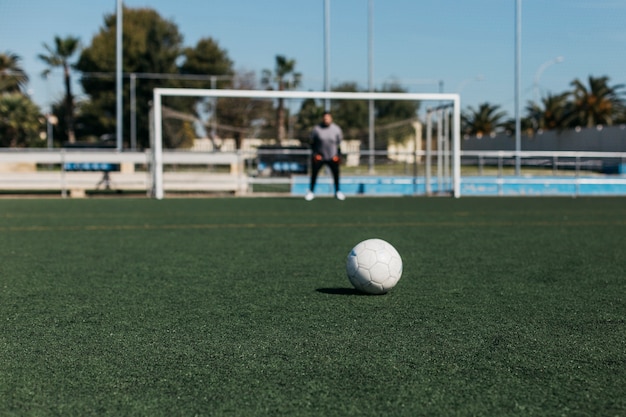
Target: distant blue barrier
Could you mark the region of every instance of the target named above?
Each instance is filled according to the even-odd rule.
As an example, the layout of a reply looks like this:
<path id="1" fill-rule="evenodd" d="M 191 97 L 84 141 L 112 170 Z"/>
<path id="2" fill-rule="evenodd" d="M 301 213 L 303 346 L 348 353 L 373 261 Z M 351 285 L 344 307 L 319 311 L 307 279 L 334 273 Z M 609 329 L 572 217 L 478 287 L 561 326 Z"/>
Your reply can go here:
<path id="1" fill-rule="evenodd" d="M 88 171 L 111 172 L 120 171 L 120 164 L 106 163 L 65 163 L 62 168 L 66 171 Z"/>
<path id="2" fill-rule="evenodd" d="M 581 177 L 554 177 L 550 176 L 532 177 L 513 177 L 463 177 L 461 181 L 461 195 L 470 196 L 568 196 L 587 195 L 591 196 L 610 195 L 626 195 L 626 177 L 605 176 Z"/>
<path id="3" fill-rule="evenodd" d="M 626 196 L 626 175 L 620 176 L 560 177 L 555 176 L 529 177 L 503 177 L 469 176 L 461 178 L 460 191 L 461 196 L 572 196 L 581 195 L 598 196 L 602 195 L 613 196 Z M 370 195 L 409 196 L 426 194 L 425 177 L 395 176 L 349 176 L 341 178 L 341 191 L 347 195 Z M 309 187 L 309 178 L 305 176 L 293 176 L 292 180 L 291 191 L 293 195 L 304 195 Z M 316 185 L 315 193 L 319 195 L 332 195 L 334 191 L 332 179 L 328 177 L 320 177 Z M 430 193 L 451 192 L 452 187 L 449 181 L 439 181 L 436 177 L 431 179 Z"/>
<path id="4" fill-rule="evenodd" d="M 415 178 L 411 176 L 341 176 L 341 189 L 344 194 L 349 195 L 380 195 L 401 196 L 421 194 L 426 194 L 426 188 L 424 179 L 419 177 Z M 309 190 L 309 178 L 302 176 L 294 176 L 292 179 L 292 186 L 291 190 L 293 195 L 303 195 Z M 315 193 L 319 195 L 332 195 L 334 192 L 334 185 L 330 177 L 325 177 L 319 176 L 316 185 Z M 439 184 L 435 182 L 431 184 L 431 191 L 435 193 L 439 192 Z M 442 188 L 451 188 L 442 183 Z"/>

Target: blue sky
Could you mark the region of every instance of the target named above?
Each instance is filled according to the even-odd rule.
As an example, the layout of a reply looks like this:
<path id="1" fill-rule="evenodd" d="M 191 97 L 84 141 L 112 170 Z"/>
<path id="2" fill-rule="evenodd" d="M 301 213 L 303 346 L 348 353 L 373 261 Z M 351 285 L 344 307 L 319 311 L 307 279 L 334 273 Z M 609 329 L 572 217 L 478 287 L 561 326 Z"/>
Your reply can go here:
<path id="1" fill-rule="evenodd" d="M 380 87 L 386 82 L 397 81 L 413 92 L 437 92 L 442 84 L 444 92 L 460 92 L 463 109 L 486 102 L 498 105 L 514 116 L 515 0 L 373 0 L 373 69 L 375 86 Z M 324 0 L 124 0 L 126 7 L 151 7 L 164 18 L 175 22 L 184 37 L 185 46 L 193 46 L 202 37 L 212 37 L 229 55 L 238 70 L 253 71 L 258 75 L 264 68 L 273 69 L 275 55 L 281 54 L 294 59 L 304 78 L 303 89 L 323 90 L 324 64 Z M 534 97 L 536 76 L 540 73 L 538 88 L 540 94 L 559 93 L 569 89 L 571 81 L 577 78 L 586 82 L 588 76 L 609 76 L 611 85 L 626 84 L 626 0 L 522 0 L 522 66 L 521 77 L 523 106 Z M 31 79 L 29 88 L 35 101 L 45 110 L 50 103 L 62 97 L 63 87 L 60 71 L 45 81 L 40 75 L 45 67 L 36 57 L 44 51 L 42 43 L 52 44 L 54 36 L 78 36 L 86 46 L 103 25 L 104 15 L 115 13 L 116 0 L 0 0 L 0 51 L 17 53 L 22 59 L 22 65 Z M 330 0 L 330 77 L 332 85 L 352 80 L 366 89 L 368 81 L 368 0 Z M 543 66 L 557 57 L 564 57 L 562 62 Z"/>

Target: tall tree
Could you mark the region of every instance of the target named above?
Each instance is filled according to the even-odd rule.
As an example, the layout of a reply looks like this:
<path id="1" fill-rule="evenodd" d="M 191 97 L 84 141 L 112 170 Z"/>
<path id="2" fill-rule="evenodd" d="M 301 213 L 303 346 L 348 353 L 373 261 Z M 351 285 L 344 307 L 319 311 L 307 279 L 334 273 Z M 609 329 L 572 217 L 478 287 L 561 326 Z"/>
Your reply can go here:
<path id="1" fill-rule="evenodd" d="M 203 88 L 224 88 L 232 86 L 235 77 L 233 67 L 233 63 L 226 50 L 221 48 L 215 39 L 209 38 L 201 38 L 193 48 L 189 47 L 184 49 L 184 61 L 180 67 L 180 73 L 186 76 L 201 75 L 204 79 L 192 81 L 185 81 L 184 86 L 188 87 Z M 217 99 L 189 98 L 177 100 L 184 111 L 195 114 L 199 119 L 203 117 L 198 114 L 198 109 L 205 109 L 212 122 L 209 136 L 216 147 L 218 144 L 215 140 L 217 135 L 216 124 L 216 107 Z M 204 106 L 197 106 L 198 101 L 202 101 Z"/>
<path id="2" fill-rule="evenodd" d="M 369 109 L 368 101 L 364 100 L 332 100 L 330 109 L 333 114 L 333 119 L 343 130 L 345 138 L 357 139 L 362 141 L 366 141 L 368 136 L 369 116 Z M 360 92 L 358 84 L 354 82 L 345 82 L 332 88 L 333 91 L 342 92 Z"/>
<path id="3" fill-rule="evenodd" d="M 8 52 L 4 53 L 0 53 L 0 93 L 17 93 L 19 92 L 24 93 L 29 79 L 25 72 L 19 63 L 21 59 L 18 55 Z"/>
<path id="4" fill-rule="evenodd" d="M 401 142 L 414 135 L 414 129 L 412 123 L 417 120 L 418 102 L 391 100 L 378 100 L 374 102 L 376 131 L 375 136 L 375 148 L 380 149 L 385 149 L 390 141 Z M 333 114 L 333 119 L 343 128 L 345 138 L 357 139 L 365 143 L 369 136 L 369 104 L 367 100 L 334 100 L 331 104 L 331 110 Z M 346 82 L 334 87 L 332 91 L 357 93 L 366 91 L 353 82 Z M 407 92 L 401 86 L 395 83 L 385 85 L 377 92 L 398 93 Z"/>
<path id="5" fill-rule="evenodd" d="M 417 113 L 419 109 L 419 102 L 398 100 L 380 100 L 375 102 L 376 127 L 375 144 L 376 148 L 385 148 L 389 142 L 396 142 L 401 143 L 410 138 L 415 136 L 415 131 L 413 124 L 417 119 Z M 407 93 L 406 89 L 396 83 L 384 84 L 380 91 L 387 93 Z"/>
<path id="6" fill-rule="evenodd" d="M 463 131 L 467 134 L 480 136 L 489 134 L 496 131 L 500 127 L 502 127 L 504 122 L 503 120 L 506 115 L 505 111 L 500 110 L 500 106 L 487 103 L 481 103 L 478 108 L 468 107 L 467 112 L 463 112 L 462 117 Z"/>
<path id="7" fill-rule="evenodd" d="M 623 106 L 620 96 L 620 90 L 625 86 L 621 85 L 610 86 L 608 76 L 598 77 L 588 76 L 588 86 L 586 86 L 578 79 L 572 81 L 573 90 L 572 94 L 573 98 L 573 111 L 574 113 L 573 124 L 588 127 L 593 127 L 600 124 L 607 125 L 612 125 L 616 117 L 619 117 Z"/>
<path id="8" fill-rule="evenodd" d="M 233 63 L 229 57 L 228 52 L 220 47 L 216 40 L 209 37 L 200 39 L 193 48 L 189 47 L 184 49 L 184 61 L 180 67 L 180 74 L 191 74 L 206 75 L 210 79 L 203 81 L 199 81 L 197 87 L 202 88 L 224 87 L 230 85 L 234 76 Z"/>
<path id="9" fill-rule="evenodd" d="M 309 98 L 303 101 L 297 115 L 296 124 L 296 137 L 305 142 L 309 141 L 309 138 L 312 128 L 322 120 L 322 116 L 325 110 L 323 104 L 318 102 L 315 99 Z"/>
<path id="10" fill-rule="evenodd" d="M 148 8 L 131 9 L 124 7 L 123 32 L 123 64 L 124 72 L 131 73 L 153 74 L 153 78 L 138 78 L 136 88 L 137 141 L 140 147 L 149 147 L 149 122 L 150 104 L 153 98 L 153 88 L 158 87 L 180 87 L 179 81 L 157 77 L 163 74 L 174 75 L 178 74 L 177 60 L 181 57 L 183 38 L 174 22 L 163 19 L 155 10 Z M 91 98 L 91 104 L 83 109 L 84 116 L 97 125 L 94 132 L 99 135 L 115 132 L 115 114 L 116 104 L 114 75 L 116 67 L 115 54 L 116 30 L 116 15 L 105 15 L 104 25 L 82 52 L 76 68 L 83 72 L 81 83 L 85 92 Z M 130 105 L 130 88 L 123 88 L 124 100 L 124 138 L 129 137 Z M 173 107 L 169 102 L 164 104 Z"/>
<path id="11" fill-rule="evenodd" d="M 295 71 L 296 61 L 292 59 L 288 59 L 282 55 L 275 56 L 275 67 L 273 72 L 267 69 L 263 70 L 261 83 L 265 86 L 270 88 L 274 88 L 279 91 L 288 90 L 292 90 L 298 87 L 301 81 L 301 73 Z M 286 113 L 284 103 L 284 99 L 279 98 L 276 114 L 276 136 L 279 143 L 285 139 L 286 134 Z"/>
<path id="12" fill-rule="evenodd" d="M 221 98 L 217 100 L 216 115 L 216 120 L 217 136 L 221 137 L 234 138 L 237 150 L 241 148 L 242 139 L 246 137 L 261 138 L 266 138 L 265 129 L 268 124 L 267 119 L 272 117 L 272 104 L 271 100 L 247 98 Z M 235 89 L 250 90 L 256 88 L 257 83 L 253 72 L 242 72 L 236 73 L 232 81 L 231 88 Z"/>
<path id="13" fill-rule="evenodd" d="M 55 35 L 54 42 L 54 47 L 44 43 L 43 46 L 48 54 L 40 54 L 37 56 L 49 66 L 43 73 L 43 77 L 47 77 L 51 71 L 55 68 L 61 67 L 63 71 L 65 90 L 66 121 L 68 141 L 71 143 L 75 143 L 74 118 L 74 100 L 71 87 L 71 65 L 70 60 L 79 50 L 80 46 L 80 42 L 79 38 L 70 36 L 63 38 Z"/>

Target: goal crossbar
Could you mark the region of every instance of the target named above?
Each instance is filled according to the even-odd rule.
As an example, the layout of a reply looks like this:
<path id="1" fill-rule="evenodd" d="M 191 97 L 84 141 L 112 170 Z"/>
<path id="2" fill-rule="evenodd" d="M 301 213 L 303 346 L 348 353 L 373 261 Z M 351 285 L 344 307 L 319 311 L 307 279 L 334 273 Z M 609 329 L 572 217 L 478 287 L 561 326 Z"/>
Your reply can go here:
<path id="1" fill-rule="evenodd" d="M 153 90 L 154 120 L 153 167 L 153 196 L 157 199 L 164 198 L 163 180 L 162 115 L 162 97 L 167 96 L 201 97 L 214 98 L 245 98 L 268 99 L 309 99 L 332 100 L 364 100 L 379 101 L 383 100 L 414 101 L 429 101 L 439 103 L 446 102 L 452 105 L 452 172 L 453 197 L 460 197 L 460 119 L 460 95 L 448 93 L 408 93 L 374 92 L 300 91 L 210 89 L 175 88 L 156 88 Z"/>

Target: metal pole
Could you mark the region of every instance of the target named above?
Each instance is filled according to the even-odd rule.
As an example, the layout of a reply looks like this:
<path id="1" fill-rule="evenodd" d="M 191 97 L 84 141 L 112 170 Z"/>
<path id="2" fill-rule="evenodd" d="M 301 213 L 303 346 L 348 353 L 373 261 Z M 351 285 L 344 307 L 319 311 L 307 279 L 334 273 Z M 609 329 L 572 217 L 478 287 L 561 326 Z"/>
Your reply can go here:
<path id="1" fill-rule="evenodd" d="M 53 116 L 51 112 L 50 114 L 46 115 L 47 133 L 47 147 L 48 149 L 52 149 L 54 145 L 53 146 L 54 141 L 53 136 L 53 127 L 54 127 L 51 119 L 56 116 Z"/>
<path id="2" fill-rule="evenodd" d="M 520 115 L 521 105 L 521 26 L 522 0 L 516 0 L 516 20 L 515 43 L 515 114 L 515 175 L 518 176 L 521 174 L 521 119 Z"/>
<path id="3" fill-rule="evenodd" d="M 330 4 L 330 0 L 324 0 L 324 91 L 330 91 L 330 80 L 329 76 L 330 70 Z M 325 110 L 330 111 L 330 99 L 325 99 Z"/>
<path id="4" fill-rule="evenodd" d="M 211 139 L 214 140 L 216 139 L 217 123 L 217 117 L 216 113 L 217 103 L 217 97 L 213 97 L 213 105 L 211 121 Z M 211 85 L 211 89 L 215 89 L 216 88 L 216 84 L 217 76 L 211 76 L 210 81 Z"/>
<path id="5" fill-rule="evenodd" d="M 373 0 L 369 0 L 368 15 L 368 84 L 370 93 L 374 91 L 373 70 Z M 374 153 L 375 143 L 375 113 L 374 100 L 369 100 L 369 146 L 370 153 L 369 160 L 369 173 L 374 174 L 375 157 Z"/>
<path id="6" fill-rule="evenodd" d="M 122 148 L 123 123 L 122 84 L 122 39 L 123 9 L 122 0 L 117 0 L 116 31 L 116 112 L 116 136 L 117 150 L 121 152 Z"/>
<path id="7" fill-rule="evenodd" d="M 131 72 L 130 77 L 130 97 L 131 117 L 130 121 L 131 125 L 131 149 L 136 151 L 137 145 L 136 118 L 136 74 Z"/>

